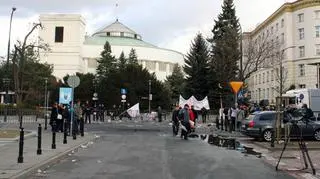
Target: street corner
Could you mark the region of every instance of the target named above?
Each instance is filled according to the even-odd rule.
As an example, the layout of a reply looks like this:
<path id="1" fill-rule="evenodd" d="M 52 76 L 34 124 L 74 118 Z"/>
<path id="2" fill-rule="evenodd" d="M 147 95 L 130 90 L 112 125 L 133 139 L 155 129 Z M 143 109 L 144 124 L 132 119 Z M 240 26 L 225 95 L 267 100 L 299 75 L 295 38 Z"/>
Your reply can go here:
<path id="1" fill-rule="evenodd" d="M 20 131 L 19 129 L 9 128 L 7 129 L 0 129 L 0 142 L 4 143 L 5 142 L 14 142 L 19 140 L 20 136 Z M 37 132 L 32 130 L 25 130 L 24 133 L 24 139 L 29 139 L 27 138 L 35 137 L 37 136 Z"/>

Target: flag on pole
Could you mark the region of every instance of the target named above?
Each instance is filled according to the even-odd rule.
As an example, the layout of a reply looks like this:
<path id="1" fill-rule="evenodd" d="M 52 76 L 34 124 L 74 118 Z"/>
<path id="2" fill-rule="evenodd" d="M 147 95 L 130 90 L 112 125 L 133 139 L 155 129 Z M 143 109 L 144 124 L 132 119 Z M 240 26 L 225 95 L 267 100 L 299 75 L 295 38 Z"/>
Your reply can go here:
<path id="1" fill-rule="evenodd" d="M 136 104 L 131 107 L 132 108 L 127 109 L 127 113 L 132 117 L 136 117 L 140 115 L 139 104 L 139 103 Z"/>

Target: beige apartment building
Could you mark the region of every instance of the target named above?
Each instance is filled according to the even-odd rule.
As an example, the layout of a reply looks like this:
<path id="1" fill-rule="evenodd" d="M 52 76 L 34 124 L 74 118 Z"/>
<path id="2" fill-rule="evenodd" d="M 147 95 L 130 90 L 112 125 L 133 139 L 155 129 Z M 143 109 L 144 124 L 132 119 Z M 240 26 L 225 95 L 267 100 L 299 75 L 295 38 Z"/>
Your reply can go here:
<path id="1" fill-rule="evenodd" d="M 283 71 L 283 88 L 286 89 L 293 85 L 296 89 L 303 88 L 317 88 L 319 72 L 318 68 L 316 64 L 320 63 L 320 0 L 299 0 L 294 2 L 284 4 L 253 30 L 253 31 L 243 34 L 243 50 L 246 51 L 246 40 L 250 39 L 255 40 L 263 38 L 268 38 L 269 43 L 277 43 L 273 50 L 283 54 L 281 60 Z M 260 66 L 256 72 L 251 75 L 247 82 L 249 90 L 251 94 L 251 101 L 259 103 L 262 100 L 268 100 L 270 104 L 275 104 L 275 97 L 279 95 L 280 80 L 279 70 L 280 68 L 279 63 L 272 63 L 270 59 L 266 59 L 264 64 Z M 243 61 L 245 62 L 247 57 L 244 54 Z"/>

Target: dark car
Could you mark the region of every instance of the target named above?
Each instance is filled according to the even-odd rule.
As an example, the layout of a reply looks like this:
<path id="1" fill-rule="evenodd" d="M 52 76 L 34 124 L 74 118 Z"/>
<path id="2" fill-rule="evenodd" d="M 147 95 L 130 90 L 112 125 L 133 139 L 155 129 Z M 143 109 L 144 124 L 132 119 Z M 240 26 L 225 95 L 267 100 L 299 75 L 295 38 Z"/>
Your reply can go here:
<path id="1" fill-rule="evenodd" d="M 273 128 L 275 125 L 276 120 L 277 112 L 273 111 L 264 111 L 250 115 L 247 119 L 242 122 L 242 125 L 241 132 L 251 137 L 264 139 L 266 141 L 271 141 L 271 132 Z M 308 120 L 308 122 L 300 120 L 299 119 L 296 123 L 299 128 L 292 128 L 290 135 L 292 137 L 298 137 L 302 134 L 302 137 L 312 137 L 317 140 L 320 141 L 320 121 L 312 120 Z M 285 130 L 281 130 L 282 132 Z M 290 121 L 289 124 L 291 124 Z"/>

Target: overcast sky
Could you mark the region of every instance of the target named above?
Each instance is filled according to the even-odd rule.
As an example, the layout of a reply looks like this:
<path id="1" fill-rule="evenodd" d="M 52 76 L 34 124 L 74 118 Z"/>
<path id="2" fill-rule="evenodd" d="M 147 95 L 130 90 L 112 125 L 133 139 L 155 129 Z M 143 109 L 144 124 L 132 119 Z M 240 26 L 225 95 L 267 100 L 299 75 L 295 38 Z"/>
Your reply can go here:
<path id="1" fill-rule="evenodd" d="M 129 27 L 141 35 L 144 41 L 149 42 L 160 47 L 176 50 L 185 53 L 189 50 L 190 44 L 197 32 L 202 32 L 207 38 L 211 35 L 210 31 L 214 24 L 214 20 L 221 11 L 221 7 L 223 0 L 0 0 L 0 23 L 2 26 L 0 29 L 0 56 L 6 56 L 8 37 L 10 13 L 13 6 L 18 9 L 14 14 L 12 26 L 12 43 L 18 39 L 22 39 L 28 30 L 33 22 L 38 22 L 39 14 L 50 13 L 71 13 L 82 14 L 87 23 L 87 33 L 91 34 L 101 27 L 114 22 L 117 17 L 121 22 Z M 296 0 L 234 0 L 236 10 L 236 14 L 239 18 L 243 31 L 250 31 L 259 23 L 260 23 L 269 16 L 285 2 L 291 2 Z"/>

